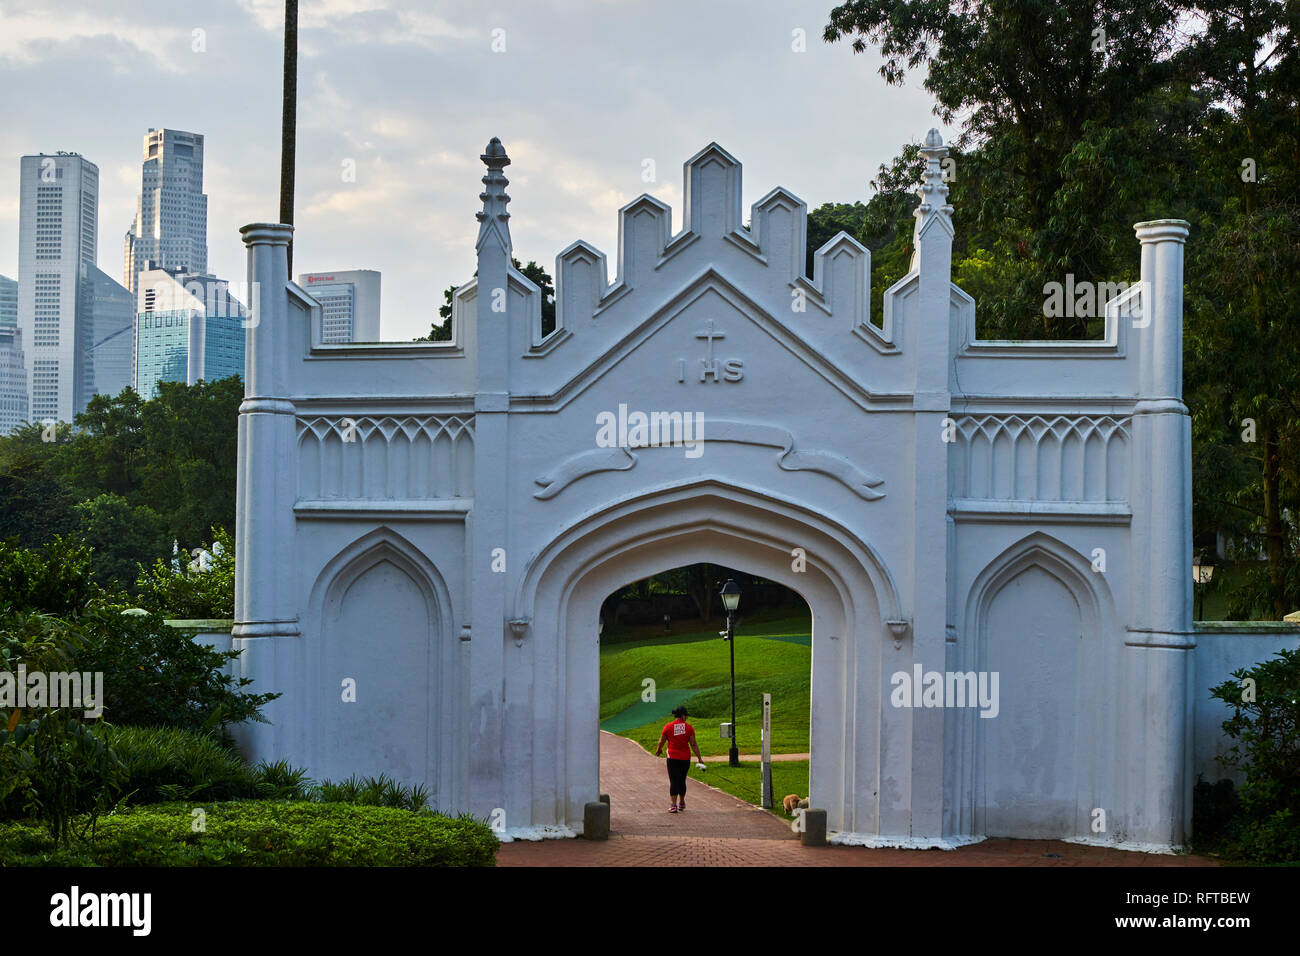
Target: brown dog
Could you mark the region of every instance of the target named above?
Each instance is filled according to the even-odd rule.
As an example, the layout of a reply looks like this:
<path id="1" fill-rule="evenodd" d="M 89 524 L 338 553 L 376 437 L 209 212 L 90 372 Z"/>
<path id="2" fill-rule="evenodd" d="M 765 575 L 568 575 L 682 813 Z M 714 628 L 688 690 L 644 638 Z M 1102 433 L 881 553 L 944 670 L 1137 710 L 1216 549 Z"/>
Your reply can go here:
<path id="1" fill-rule="evenodd" d="M 783 806 L 788 815 L 794 816 L 796 809 L 806 809 L 810 806 L 808 798 L 801 798 L 794 794 L 789 794 L 783 800 Z"/>

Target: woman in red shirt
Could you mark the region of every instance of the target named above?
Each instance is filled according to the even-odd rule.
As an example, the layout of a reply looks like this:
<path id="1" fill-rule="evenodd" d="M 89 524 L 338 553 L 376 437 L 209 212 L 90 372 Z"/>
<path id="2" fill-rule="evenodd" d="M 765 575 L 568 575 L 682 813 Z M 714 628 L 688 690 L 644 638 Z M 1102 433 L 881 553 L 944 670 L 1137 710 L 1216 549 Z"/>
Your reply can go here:
<path id="1" fill-rule="evenodd" d="M 668 751 L 667 766 L 670 784 L 670 812 L 685 812 L 686 779 L 692 750 L 702 767 L 703 763 L 697 744 L 693 727 L 685 719 L 688 712 L 684 706 L 679 706 L 673 712 L 675 719 L 664 727 L 655 756 L 661 756 L 666 742 Z"/>

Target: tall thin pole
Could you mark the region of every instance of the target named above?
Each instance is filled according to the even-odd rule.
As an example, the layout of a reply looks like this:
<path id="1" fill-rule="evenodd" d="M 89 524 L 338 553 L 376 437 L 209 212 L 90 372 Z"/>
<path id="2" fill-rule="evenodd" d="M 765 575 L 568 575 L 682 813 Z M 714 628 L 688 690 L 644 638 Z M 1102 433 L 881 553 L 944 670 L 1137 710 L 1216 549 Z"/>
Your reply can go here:
<path id="1" fill-rule="evenodd" d="M 280 206 L 279 219 L 280 223 L 293 224 L 294 218 L 295 155 L 297 62 L 297 36 L 298 0 L 286 0 L 285 7 L 281 167 L 280 174 Z M 291 238 L 287 249 L 289 274 L 292 278 L 292 259 L 293 247 Z"/>
<path id="2" fill-rule="evenodd" d="M 730 654 L 731 686 L 731 744 L 729 754 L 729 767 L 739 767 L 738 752 L 736 740 L 735 678 L 734 669 L 734 641 L 733 614 L 729 610 L 727 620 L 727 630 Z"/>

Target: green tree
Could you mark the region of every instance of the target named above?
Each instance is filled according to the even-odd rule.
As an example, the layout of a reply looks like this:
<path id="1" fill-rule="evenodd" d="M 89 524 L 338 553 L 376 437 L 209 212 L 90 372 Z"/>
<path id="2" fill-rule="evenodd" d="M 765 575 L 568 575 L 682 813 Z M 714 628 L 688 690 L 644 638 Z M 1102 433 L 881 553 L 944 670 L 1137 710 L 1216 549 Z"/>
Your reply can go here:
<path id="1" fill-rule="evenodd" d="M 92 831 L 97 817 L 115 805 L 126 776 L 125 768 L 115 752 L 93 730 L 85 711 L 103 702 L 91 700 L 84 711 L 66 706 L 31 705 L 0 709 L 0 816 L 34 816 L 45 823 L 56 845 L 65 846 Z M 21 665 L 29 672 L 51 673 L 78 670 L 76 656 L 83 643 L 79 627 L 47 614 L 2 612 L 0 616 L 0 670 L 13 671 Z"/>
<path id="2" fill-rule="evenodd" d="M 189 548 L 204 542 L 212 526 L 234 527 L 235 509 L 238 410 L 244 394 L 240 378 L 234 377 L 188 386 L 183 383 L 160 382 L 157 397 L 141 406 L 141 430 L 148 453 L 139 464 L 139 487 L 128 499 L 134 504 L 153 507 L 163 516 L 167 533 Z"/>
<path id="3" fill-rule="evenodd" d="M 117 396 L 97 395 L 90 400 L 85 411 L 76 417 L 77 435 L 76 452 L 66 463 L 65 478 L 71 486 L 90 496 L 102 491 L 125 497 L 138 488 L 138 468 L 146 452 L 142 421 L 143 399 L 129 386 Z"/>
<path id="4" fill-rule="evenodd" d="M 150 507 L 132 505 L 122 496 L 110 493 L 102 493 L 94 498 L 75 505 L 73 509 L 78 518 L 77 535 L 93 549 L 92 566 L 95 579 L 102 584 L 118 590 L 127 590 L 134 584 L 142 566 L 151 563 L 161 555 L 169 552 L 172 540 L 166 533 L 161 516 Z"/>
<path id="5" fill-rule="evenodd" d="M 1277 618 L 1300 605 L 1296 515 L 1300 506 L 1300 433 L 1295 396 L 1300 385 L 1300 293 L 1294 281 L 1300 270 L 1300 198 L 1293 172 L 1300 160 L 1300 49 L 1296 41 L 1296 6 L 1277 0 L 1230 0 L 1201 7 L 1204 30 L 1200 41 L 1205 91 L 1216 103 L 1197 135 L 1198 179 L 1212 188 L 1194 223 L 1203 236 L 1193 247 L 1189 266 L 1187 375 L 1196 444 L 1197 475 L 1204 483 L 1197 496 L 1199 529 L 1228 530 L 1249 545 L 1263 545 L 1266 566 L 1251 574 L 1229 613 Z"/>
<path id="6" fill-rule="evenodd" d="M 815 251 L 843 230 L 867 248 L 871 254 L 871 316 L 878 326 L 883 321 L 882 306 L 884 291 L 909 272 L 912 252 L 913 212 L 920 202 L 916 190 L 920 183 L 923 164 L 916 144 L 904 146 L 899 156 L 889 164 L 880 166 L 877 177 L 870 182 L 874 192 L 867 203 L 826 203 L 808 214 L 806 275 L 813 277 Z"/>
<path id="7" fill-rule="evenodd" d="M 227 724 L 263 720 L 261 708 L 280 694 L 254 694 L 243 690 L 253 681 L 224 673 L 229 662 L 239 657 L 240 651 L 219 651 L 193 640 L 188 632 L 163 624 L 163 614 L 123 615 L 119 609 L 108 608 L 90 613 L 78 621 L 86 636 L 75 657 L 79 670 L 104 673 L 104 716 L 115 724 L 135 726 L 164 726 L 219 733 Z"/>
<path id="8" fill-rule="evenodd" d="M 1111 135 L 1113 131 L 1136 127 L 1151 110 L 1151 100 L 1191 71 L 1179 21 L 1181 7 L 1152 0 L 1064 0 L 1058 3 L 1020 0 L 853 0 L 833 8 L 823 35 L 828 42 L 849 40 L 856 52 L 874 45 L 884 59 L 879 71 L 889 84 L 901 84 L 909 71 L 925 67 L 924 87 L 936 97 L 938 114 L 946 124 L 962 119 L 961 154 L 952 172 L 953 201 L 966 226 L 953 255 L 959 261 L 973 241 L 986 277 L 992 265 L 999 274 L 981 303 L 992 333 L 1008 337 L 1083 338 L 1090 332 L 1085 316 L 1044 316 L 1042 287 L 1071 273 L 1079 281 L 1115 281 L 1117 235 L 1133 223 L 1122 194 L 1109 191 L 1122 174 L 1142 162 L 1159 167 L 1163 154 L 1136 153 L 1144 144 Z M 1081 170 L 1088 170 L 1092 181 L 1081 190 Z M 1147 169 L 1143 180 L 1152 180 L 1160 169 Z"/>
<path id="9" fill-rule="evenodd" d="M 951 190 L 960 224 L 954 246 L 954 280 L 976 298 L 980 336 L 1014 338 L 1084 337 L 1100 333 L 1102 321 L 1042 315 L 1046 281 L 1130 281 L 1138 277 L 1131 223 L 1175 216 L 1190 220 L 1185 314 L 1185 396 L 1193 417 L 1194 521 L 1199 540 L 1220 532 L 1264 549 L 1267 559 L 1231 612 L 1277 617 L 1300 604 L 1300 534 L 1292 516 L 1300 513 L 1300 440 L 1295 403 L 1300 347 L 1297 325 L 1297 194 L 1293 172 L 1300 163 L 1300 62 L 1295 5 L 1284 0 L 1213 0 L 1209 2 L 982 0 L 851 0 L 832 9 L 824 39 L 879 50 L 884 78 L 895 85 L 918 69 L 943 121 L 961 125 Z"/>
<path id="10" fill-rule="evenodd" d="M 25 614 L 40 613 L 71 621 L 113 597 L 95 581 L 92 572 L 92 553 L 90 548 L 80 541 L 56 537 L 50 541 L 34 548 L 21 547 L 13 540 L 0 542 L 0 611 Z"/>
<path id="11" fill-rule="evenodd" d="M 26 545 L 36 545 L 60 535 L 72 533 L 78 523 L 72 508 L 77 499 L 61 479 L 56 475 L 48 462 L 24 456 L 0 474 L 0 539 L 13 538 Z"/>
<path id="12" fill-rule="evenodd" d="M 73 506 L 107 493 L 123 500 L 131 507 L 148 509 L 158 514 L 166 540 L 177 539 L 188 548 L 205 542 L 211 526 L 234 527 L 238 409 L 244 392 L 238 376 L 222 380 L 194 384 L 160 382 L 158 396 L 146 402 L 128 388 L 115 397 L 96 396 L 72 425 L 60 423 L 52 435 L 39 425 L 28 425 L 0 439 L 0 537 L 14 536 L 33 546 L 58 534 L 74 534 L 85 516 L 74 511 Z M 146 536 L 154 533 L 146 512 L 139 512 Z"/>
<path id="13" fill-rule="evenodd" d="M 512 258 L 513 267 L 539 287 L 542 294 L 542 336 L 548 335 L 555 329 L 556 313 L 555 295 L 552 278 L 541 266 L 531 259 L 526 265 L 521 265 L 518 260 Z M 452 337 L 451 327 L 454 295 L 459 286 L 452 285 L 444 291 L 444 301 L 438 311 L 440 321 L 433 321 L 429 335 L 417 339 L 414 341 L 450 341 Z"/>

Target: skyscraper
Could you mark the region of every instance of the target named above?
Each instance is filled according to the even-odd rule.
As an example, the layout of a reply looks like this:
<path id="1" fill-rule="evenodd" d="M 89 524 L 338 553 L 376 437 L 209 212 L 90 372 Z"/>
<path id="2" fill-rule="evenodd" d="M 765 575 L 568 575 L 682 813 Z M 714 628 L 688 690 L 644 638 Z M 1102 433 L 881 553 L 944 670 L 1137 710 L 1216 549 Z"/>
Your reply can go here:
<path id="1" fill-rule="evenodd" d="M 380 340 L 380 272 L 373 270 L 349 270 L 326 273 L 308 273 L 299 275 L 298 284 L 322 305 L 322 341 L 326 343 L 361 342 L 376 342 Z"/>
<path id="2" fill-rule="evenodd" d="M 14 326 L 0 325 L 0 435 L 6 435 L 22 422 L 28 420 L 28 385 L 22 345 L 22 333 Z"/>
<path id="3" fill-rule="evenodd" d="M 0 275 L 0 328 L 16 328 L 18 324 L 18 284 L 16 280 Z"/>
<path id="4" fill-rule="evenodd" d="M 0 435 L 6 435 L 28 417 L 27 379 L 21 334 L 18 329 L 18 281 L 0 275 Z"/>
<path id="5" fill-rule="evenodd" d="M 134 386 L 134 334 L 136 314 L 134 295 L 94 265 L 86 265 L 83 269 L 79 295 L 77 324 L 84 374 L 82 386 L 87 391 L 80 405 L 79 411 L 93 394 L 118 395 L 124 387 Z"/>
<path id="6" fill-rule="evenodd" d="M 141 189 L 135 218 L 126 235 L 124 253 L 124 284 L 130 292 L 136 293 L 139 273 L 148 268 L 160 268 L 176 273 L 204 274 L 207 269 L 207 198 L 203 191 L 204 139 L 202 135 L 176 130 L 151 128 L 144 138 Z"/>
<path id="7" fill-rule="evenodd" d="M 18 324 L 27 364 L 30 418 L 34 421 L 56 420 L 71 421 L 87 400 L 84 346 L 76 324 L 82 264 L 95 266 L 97 245 L 98 167 L 74 152 L 22 156 L 20 167 L 20 215 Z"/>
<path id="8" fill-rule="evenodd" d="M 244 373 L 244 324 L 248 311 L 228 293 L 228 283 L 209 275 L 173 274 L 165 270 L 145 270 L 139 277 L 139 311 L 136 324 L 135 345 L 136 391 L 146 400 L 156 397 L 158 380 L 194 384 L 200 380 L 211 381 Z"/>

